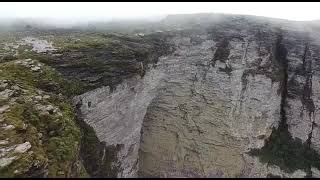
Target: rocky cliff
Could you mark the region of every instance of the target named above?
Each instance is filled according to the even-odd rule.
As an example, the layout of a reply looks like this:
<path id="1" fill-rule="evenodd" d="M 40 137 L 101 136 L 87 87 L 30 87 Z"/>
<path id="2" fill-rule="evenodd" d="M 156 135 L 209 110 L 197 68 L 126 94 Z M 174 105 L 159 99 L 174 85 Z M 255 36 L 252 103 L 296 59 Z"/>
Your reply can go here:
<path id="1" fill-rule="evenodd" d="M 320 101 L 320 62 L 320 38 L 318 22 L 295 22 L 257 17 L 202 14 L 200 15 L 182 15 L 170 16 L 154 26 L 158 31 L 147 34 L 139 33 L 133 36 L 123 36 L 99 33 L 77 37 L 63 36 L 65 42 L 61 42 L 58 36 L 51 39 L 58 50 L 51 54 L 32 56 L 54 68 L 65 78 L 79 83 L 78 88 L 66 93 L 72 100 L 75 107 L 78 123 L 81 130 L 80 159 L 90 177 L 320 177 L 320 136 L 318 108 Z M 49 83 L 44 88 L 52 89 Z"/>
<path id="2" fill-rule="evenodd" d="M 317 124 L 318 92 L 318 81 L 319 35 L 313 31 L 312 27 L 305 24 L 251 17 L 229 16 L 211 19 L 206 16 L 200 16 L 193 26 L 177 25 L 175 30 L 161 32 L 170 35 L 168 42 L 175 48 L 174 52 L 160 57 L 157 63 L 148 70 L 142 78 L 133 77 L 118 85 L 112 93 L 106 86 L 76 97 L 76 101 L 82 100 L 81 110 L 85 121 L 95 129 L 98 138 L 109 146 L 120 146 L 116 160 L 119 168 L 118 177 L 140 176 L 145 177 L 292 177 L 317 176 L 318 171 L 319 131 Z"/>

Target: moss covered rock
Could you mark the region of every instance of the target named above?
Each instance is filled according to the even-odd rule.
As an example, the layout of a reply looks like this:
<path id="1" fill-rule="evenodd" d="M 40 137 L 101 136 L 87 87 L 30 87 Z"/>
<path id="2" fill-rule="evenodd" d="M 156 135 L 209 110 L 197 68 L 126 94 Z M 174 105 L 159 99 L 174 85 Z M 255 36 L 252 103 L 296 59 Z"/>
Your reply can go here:
<path id="1" fill-rule="evenodd" d="M 78 173 L 74 173 L 76 165 L 80 163 L 79 159 L 80 137 L 80 130 L 75 121 L 75 113 L 67 95 L 74 93 L 68 90 L 61 88 L 66 82 L 61 76 L 52 69 L 42 64 L 36 60 L 19 59 L 14 61 L 6 62 L 0 64 L 0 78 L 2 87 L 1 92 L 6 92 L 6 96 L 2 93 L 1 107 L 3 110 L 0 115 L 1 123 L 0 140 L 7 142 L 1 144 L 0 147 L 2 153 L 0 159 L 11 161 L 0 168 L 0 177 L 71 177 L 86 176 L 86 173 L 82 166 L 78 166 Z M 40 67 L 39 71 L 33 71 L 35 66 Z M 48 83 L 53 86 L 48 88 Z M 72 82 L 67 84 L 72 86 Z"/>

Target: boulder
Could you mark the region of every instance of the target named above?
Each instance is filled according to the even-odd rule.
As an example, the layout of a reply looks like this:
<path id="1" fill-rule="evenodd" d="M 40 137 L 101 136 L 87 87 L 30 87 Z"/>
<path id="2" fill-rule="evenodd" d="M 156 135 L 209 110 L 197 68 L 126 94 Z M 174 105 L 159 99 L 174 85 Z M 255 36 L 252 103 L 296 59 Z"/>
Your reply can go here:
<path id="1" fill-rule="evenodd" d="M 5 145 L 9 143 L 9 141 L 5 140 L 0 140 L 0 145 Z"/>
<path id="2" fill-rule="evenodd" d="M 4 89 L 6 90 L 0 91 L 0 100 L 8 100 L 14 93 L 14 91 L 9 89 Z"/>
<path id="3" fill-rule="evenodd" d="M 41 68 L 38 66 L 34 66 L 36 67 L 32 67 L 31 70 L 35 72 L 38 72 Z"/>
<path id="4" fill-rule="evenodd" d="M 30 142 L 26 142 L 18 145 L 17 146 L 14 151 L 15 152 L 19 153 L 23 153 L 27 151 L 31 148 L 31 146 Z"/>
<path id="5" fill-rule="evenodd" d="M 3 105 L 5 106 L 1 106 L 0 109 L 0 114 L 4 113 L 5 111 L 9 109 L 9 105 Z"/>
<path id="6" fill-rule="evenodd" d="M 2 168 L 7 166 L 11 164 L 16 158 L 16 156 L 12 156 L 14 157 L 10 157 L 6 158 L 8 157 L 0 158 L 0 167 Z"/>
<path id="7" fill-rule="evenodd" d="M 2 127 L 4 131 L 5 130 L 11 130 L 15 128 L 13 125 L 6 125 L 6 124 Z"/>

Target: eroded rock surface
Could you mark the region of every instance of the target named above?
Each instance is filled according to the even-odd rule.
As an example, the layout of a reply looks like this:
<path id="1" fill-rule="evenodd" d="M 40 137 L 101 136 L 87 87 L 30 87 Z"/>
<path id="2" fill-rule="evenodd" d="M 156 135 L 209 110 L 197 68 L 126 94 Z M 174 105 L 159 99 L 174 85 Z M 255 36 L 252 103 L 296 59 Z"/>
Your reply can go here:
<path id="1" fill-rule="evenodd" d="M 260 161 L 259 157 L 250 155 L 251 150 L 264 148 L 271 134 L 282 128 L 289 133 L 290 138 L 297 138 L 301 140 L 301 146 L 318 151 L 320 143 L 317 112 L 319 101 L 318 63 L 319 37 L 313 30 L 291 22 L 284 23 L 256 20 L 252 18 L 230 16 L 222 20 L 211 21 L 207 24 L 203 22 L 195 29 L 187 29 L 170 32 L 173 37 L 168 40 L 174 46 L 175 52 L 161 56 L 155 65 L 150 67 L 143 77 L 137 75 L 125 80 L 111 92 L 109 87 L 102 87 L 74 98 L 74 102 L 79 105 L 82 119 L 94 129 L 100 141 L 105 142 L 107 146 L 120 146 L 114 162 L 118 177 L 132 177 L 136 176 L 149 177 L 302 177 L 316 175 L 317 164 L 307 163 L 305 167 L 295 167 L 289 172 L 275 161 L 269 165 Z"/>

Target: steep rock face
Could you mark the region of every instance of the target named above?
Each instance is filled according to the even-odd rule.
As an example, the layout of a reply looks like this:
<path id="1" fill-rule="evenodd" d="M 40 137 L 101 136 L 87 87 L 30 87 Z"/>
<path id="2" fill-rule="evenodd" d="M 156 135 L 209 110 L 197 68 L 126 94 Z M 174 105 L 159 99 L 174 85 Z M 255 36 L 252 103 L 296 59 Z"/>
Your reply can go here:
<path id="1" fill-rule="evenodd" d="M 319 165 L 307 162 L 305 167 L 295 167 L 286 172 L 287 160 L 279 159 L 282 164 L 275 160 L 270 160 L 269 165 L 262 162 L 258 157 L 251 155 L 250 150 L 266 148 L 277 130 L 288 132 L 288 138 L 298 138 L 307 149 L 319 150 L 319 130 L 317 124 L 317 106 L 319 102 L 318 59 L 319 42 L 316 34 L 293 23 L 284 23 L 283 27 L 268 21 L 257 22 L 249 18 L 235 18 L 231 17 L 217 23 L 203 25 L 199 28 L 172 32 L 174 36 L 170 41 L 175 47 L 175 51 L 171 54 L 160 57 L 156 65 L 149 69 L 142 78 L 135 76 L 118 85 L 112 93 L 108 87 L 102 87 L 74 98 L 75 103 L 80 103 L 80 113 L 86 123 L 93 127 L 100 141 L 105 142 L 107 146 L 120 146 L 113 165 L 117 168 L 117 177 L 126 177 L 138 176 L 147 177 L 303 177 L 307 175 L 316 176 Z"/>
<path id="2" fill-rule="evenodd" d="M 159 81 L 164 75 L 157 71 L 150 71 L 143 80 L 137 76 L 130 79 L 117 86 L 116 90 L 111 94 L 109 87 L 103 87 L 79 96 L 75 98 L 75 103 L 81 102 L 80 110 L 84 120 L 88 125 L 92 126 L 96 133 L 99 140 L 105 142 L 106 146 L 121 147 L 115 156 L 116 156 L 112 166 L 118 166 L 117 173 L 116 173 L 118 177 L 135 177 L 138 169 L 138 152 L 140 141 L 140 132 L 143 118 L 150 102 L 155 96 L 157 91 L 156 91 Z"/>
<path id="3" fill-rule="evenodd" d="M 313 36 L 301 37 L 292 37 L 292 36 L 287 38 L 291 46 L 288 52 L 288 120 L 290 125 L 289 129 L 293 137 L 297 137 L 306 142 L 308 139 L 318 148 L 319 138 L 317 125 L 319 120 L 318 116 L 319 98 L 319 61 L 319 44 L 313 39 L 317 39 Z"/>
<path id="4" fill-rule="evenodd" d="M 83 128 L 93 128 L 98 142 L 90 144 L 96 146 L 95 151 L 98 151 L 99 157 L 91 158 L 87 157 L 89 165 L 98 158 L 99 163 L 95 163 L 99 170 L 93 172 L 93 177 L 136 177 L 138 168 L 138 152 L 140 141 L 140 134 L 142 121 L 150 101 L 154 98 L 158 90 L 157 86 L 160 79 L 164 76 L 162 72 L 155 70 L 145 72 L 152 68 L 159 55 L 167 53 L 171 51 L 171 47 L 164 42 L 167 35 L 158 34 L 146 37 L 150 47 L 144 50 L 148 55 L 147 57 L 138 57 L 144 60 L 139 63 L 142 67 L 138 70 L 127 66 L 122 66 L 114 67 L 115 71 L 122 72 L 120 76 L 112 75 L 123 80 L 120 84 L 109 79 L 102 79 L 101 85 L 108 85 L 75 97 L 73 102 L 78 106 L 79 114 L 79 119 L 89 126 L 84 125 Z M 120 63 L 131 62 L 137 66 L 136 59 L 130 60 L 120 58 L 116 61 Z M 100 58 L 100 61 L 110 61 L 110 59 L 106 59 Z M 158 52 L 153 52 L 153 47 Z M 125 75 L 127 79 L 123 78 Z"/>
<path id="5" fill-rule="evenodd" d="M 277 71 L 272 68 L 271 60 L 272 54 L 267 52 L 274 46 L 276 39 L 276 32 L 265 32 L 266 37 L 259 39 L 244 30 L 243 34 L 235 30 L 228 32 L 224 29 L 216 28 L 214 34 L 190 34 L 178 36 L 173 40 L 178 48 L 173 55 L 166 57 L 159 61 L 167 68 L 163 68 L 167 75 L 166 91 L 157 97 L 149 107 L 143 124 L 141 144 L 140 163 L 140 171 L 142 176 L 215 177 L 224 177 L 247 176 L 250 171 L 250 165 L 251 159 L 245 153 L 248 149 L 262 147 L 265 139 L 270 135 L 272 127 L 277 125 L 279 119 L 281 98 L 281 94 L 276 92 L 280 89 L 280 80 L 275 78 Z M 194 39 L 198 39 L 200 43 L 194 43 Z"/>

